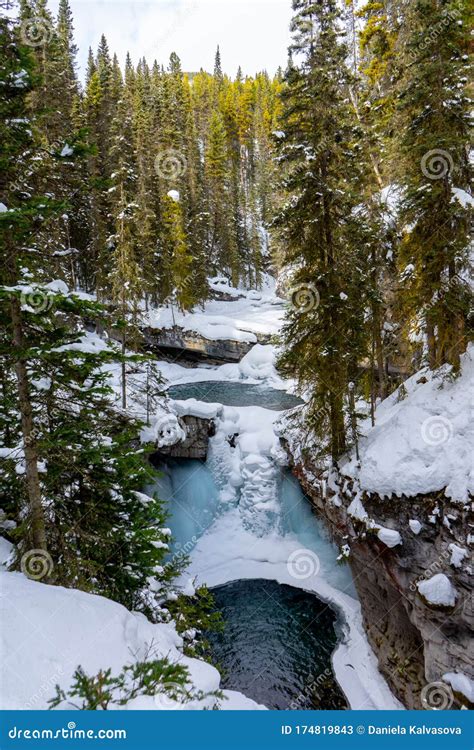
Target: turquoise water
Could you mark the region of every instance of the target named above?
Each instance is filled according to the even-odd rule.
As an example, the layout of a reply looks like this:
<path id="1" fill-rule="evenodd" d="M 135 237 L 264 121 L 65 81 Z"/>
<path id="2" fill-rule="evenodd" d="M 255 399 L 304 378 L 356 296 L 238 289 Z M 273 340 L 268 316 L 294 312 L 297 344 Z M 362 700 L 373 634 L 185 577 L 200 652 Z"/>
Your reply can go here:
<path id="1" fill-rule="evenodd" d="M 276 411 L 290 409 L 304 402 L 295 395 L 261 385 L 242 384 L 237 382 L 211 381 L 194 383 L 172 386 L 168 389 L 168 393 L 171 398 L 181 400 L 192 398 L 202 401 L 219 403 L 231 406 L 248 406 L 255 405 Z"/>
<path id="2" fill-rule="evenodd" d="M 271 581 L 257 579 L 236 581 L 213 589 L 216 607 L 222 613 L 226 623 L 224 632 L 205 634 L 211 644 L 212 657 L 223 671 L 222 687 L 239 691 L 271 709 L 343 709 L 347 707 L 346 700 L 334 678 L 331 666 L 331 655 L 337 642 L 335 613 L 314 595 L 301 590 Z"/>
<path id="3" fill-rule="evenodd" d="M 212 658 L 224 672 L 223 687 L 237 690 L 272 709 L 337 709 L 346 707 L 345 699 L 335 680 L 331 666 L 331 655 L 337 643 L 335 612 L 313 594 L 271 581 L 240 580 L 213 589 L 216 605 L 227 621 L 223 634 L 208 634 Z M 154 491 L 166 502 L 169 515 L 167 523 L 173 533 L 171 554 L 180 553 L 191 554 L 194 546 L 212 524 L 221 510 L 219 498 L 223 477 L 215 460 L 211 466 L 198 460 L 171 460 L 159 467 L 163 473 L 149 492 Z M 280 535 L 295 537 L 301 548 L 308 549 L 317 555 L 320 565 L 319 575 L 333 587 L 355 596 L 350 569 L 337 564 L 338 549 L 331 539 L 322 520 L 315 515 L 298 482 L 288 470 L 281 470 L 275 489 L 278 501 L 274 524 Z M 175 386 L 168 391 L 173 398 L 196 398 L 207 401 L 246 406 L 254 404 L 280 410 L 294 405 L 294 397 L 277 390 L 242 384 L 217 382 Z"/>
<path id="4" fill-rule="evenodd" d="M 200 461 L 192 459 L 171 460 L 160 467 L 161 475 L 152 487 L 147 488 L 148 493 L 156 492 L 159 497 L 166 502 L 167 509 L 169 516 L 166 522 L 172 533 L 172 542 L 171 551 L 176 552 L 185 548 L 190 550 L 212 523 L 218 506 L 218 491 L 212 475 L 206 464 Z"/>
<path id="5" fill-rule="evenodd" d="M 190 552 L 197 541 L 212 524 L 219 507 L 219 491 L 208 465 L 198 460 L 184 459 L 170 461 L 160 467 L 161 475 L 153 487 L 147 488 L 150 495 L 154 490 L 166 503 L 169 515 L 167 523 L 172 532 L 172 553 L 185 549 Z M 301 546 L 316 553 L 320 562 L 322 576 L 334 587 L 344 591 L 350 595 L 355 596 L 349 566 L 337 564 L 338 548 L 331 540 L 323 521 L 314 514 L 308 499 L 304 494 L 299 483 L 288 470 L 283 470 L 278 485 L 278 493 L 280 512 L 277 522 L 279 532 L 283 535 L 291 534 L 296 537 Z"/>

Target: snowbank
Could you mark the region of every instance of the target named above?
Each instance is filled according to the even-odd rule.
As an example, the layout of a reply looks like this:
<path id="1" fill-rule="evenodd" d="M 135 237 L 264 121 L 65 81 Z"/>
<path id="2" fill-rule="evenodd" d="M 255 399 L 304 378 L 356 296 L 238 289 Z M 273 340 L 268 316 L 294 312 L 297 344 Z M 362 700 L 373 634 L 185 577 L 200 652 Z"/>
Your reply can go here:
<path id="1" fill-rule="evenodd" d="M 113 601 L 77 590 L 47 585 L 29 580 L 20 573 L 0 572 L 0 617 L 2 624 L 0 635 L 0 655 L 3 671 L 0 687 L 0 706 L 1 710 L 36 709 L 47 709 L 47 700 L 53 696 L 56 684 L 67 690 L 76 667 L 80 664 L 88 674 L 95 674 L 101 669 L 112 668 L 112 674 L 120 673 L 124 665 L 145 657 L 150 650 L 155 658 L 165 657 L 188 668 L 195 687 L 206 692 L 218 690 L 220 677 L 216 669 L 205 662 L 184 656 L 181 651 L 182 640 L 172 624 L 152 624 L 143 615 L 131 612 Z M 168 698 L 160 702 L 160 696 L 142 696 L 129 703 L 125 708 L 157 710 L 181 707 Z M 231 690 L 228 705 L 226 700 L 221 701 L 221 708 L 242 709 L 264 709 L 253 701 Z M 208 708 L 216 702 L 213 698 L 184 704 L 186 710 L 199 710 Z"/>
<path id="2" fill-rule="evenodd" d="M 449 684 L 454 691 L 462 694 L 472 703 L 474 703 L 474 681 L 466 675 L 462 673 L 445 673 L 442 679 Z"/>
<path id="3" fill-rule="evenodd" d="M 211 287 L 235 298 L 231 300 L 208 300 L 203 307 L 184 313 L 176 309 L 172 310 L 168 305 L 149 311 L 146 316 L 145 324 L 152 328 L 171 328 L 175 325 L 186 331 L 196 332 L 204 338 L 211 340 L 232 340 L 244 342 L 257 343 L 257 334 L 275 334 L 279 331 L 284 315 L 284 301 L 275 296 L 275 281 L 270 276 L 266 276 L 262 285 L 262 290 L 254 290 L 236 289 L 218 280 L 211 283 Z"/>
<path id="4" fill-rule="evenodd" d="M 362 489 L 384 496 L 399 495 L 413 496 L 444 490 L 447 497 L 455 501 L 464 503 L 474 491 L 474 465 L 472 459 L 474 444 L 474 422 L 472 418 L 472 395 L 474 391 L 474 345 L 463 355 L 461 375 L 451 380 L 447 366 L 434 374 L 427 370 L 419 372 L 404 383 L 405 397 L 401 395 L 399 389 L 381 403 L 376 411 L 376 422 L 373 429 L 367 421 L 361 426 L 366 435 L 360 441 L 360 468 L 353 454 L 342 468 L 343 473 L 359 480 Z"/>

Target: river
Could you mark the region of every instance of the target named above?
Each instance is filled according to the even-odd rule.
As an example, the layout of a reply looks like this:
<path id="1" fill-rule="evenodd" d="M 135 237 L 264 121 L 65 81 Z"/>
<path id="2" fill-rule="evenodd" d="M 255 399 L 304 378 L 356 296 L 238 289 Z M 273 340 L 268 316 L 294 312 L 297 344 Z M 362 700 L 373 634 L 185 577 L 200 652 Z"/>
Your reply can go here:
<path id="1" fill-rule="evenodd" d="M 337 563 L 339 551 L 330 538 L 322 521 L 316 517 L 297 480 L 271 453 L 268 446 L 268 429 L 281 411 L 300 403 L 299 399 L 283 390 L 243 383 L 202 382 L 170 387 L 169 396 L 182 400 L 192 398 L 226 405 L 215 437 L 211 439 L 207 462 L 175 459 L 159 466 L 162 474 L 150 491 L 156 491 L 166 504 L 173 541 L 171 554 L 184 552 L 191 557 L 191 574 L 213 587 L 216 605 L 223 615 L 226 624 L 222 634 L 207 636 L 211 643 L 211 657 L 223 671 L 222 686 L 240 691 L 269 708 L 334 709 L 347 707 L 347 701 L 335 678 L 331 659 L 341 631 L 339 609 L 314 593 L 314 579 L 318 577 L 328 586 L 355 597 L 349 566 Z M 239 458 L 228 437 L 235 433 L 241 442 Z"/>

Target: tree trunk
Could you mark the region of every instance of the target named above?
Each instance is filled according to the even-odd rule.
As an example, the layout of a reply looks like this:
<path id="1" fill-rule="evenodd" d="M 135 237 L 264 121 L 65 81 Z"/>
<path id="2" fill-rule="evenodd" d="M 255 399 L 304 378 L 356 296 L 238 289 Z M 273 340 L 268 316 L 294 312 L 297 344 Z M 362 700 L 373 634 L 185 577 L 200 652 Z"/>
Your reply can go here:
<path id="1" fill-rule="evenodd" d="M 127 406 L 126 381 L 126 363 L 123 359 L 121 366 L 121 379 L 122 401 L 122 408 L 125 410 Z M 126 351 L 126 334 L 124 329 L 122 335 L 122 357 L 125 357 Z"/>
<path id="2" fill-rule="evenodd" d="M 426 321 L 426 329 L 428 352 L 428 357 L 429 365 L 430 369 L 435 370 L 437 363 L 436 342 L 433 325 L 430 321 Z"/>
<path id="3" fill-rule="evenodd" d="M 383 347 L 380 326 L 380 319 L 377 310 L 374 310 L 374 327 L 373 332 L 375 355 L 377 367 L 378 379 L 378 383 L 379 387 L 378 390 L 380 398 L 384 399 L 387 394 L 385 369 L 384 364 Z"/>
<path id="4" fill-rule="evenodd" d="M 374 154 L 370 148 L 368 152 L 371 164 L 377 183 L 380 189 L 384 187 L 382 178 L 378 162 Z M 349 94 L 357 119 L 360 124 L 364 125 L 361 118 L 356 94 L 353 88 L 349 86 Z"/>
<path id="5" fill-rule="evenodd" d="M 31 529 L 31 536 L 33 547 L 37 549 L 47 550 L 47 546 L 44 514 L 41 499 L 41 492 L 38 468 L 38 451 L 32 412 L 26 360 L 23 354 L 25 344 L 24 340 L 20 302 L 14 298 L 11 302 L 11 315 L 13 330 L 13 343 L 18 352 L 18 357 L 15 363 L 15 368 L 18 386 L 18 394 L 26 468 L 26 478 Z"/>
<path id="6" fill-rule="evenodd" d="M 379 266 L 377 252 L 374 245 L 371 252 L 372 272 L 372 279 L 373 294 L 378 296 L 372 301 L 372 318 L 373 322 L 372 335 L 373 353 L 377 365 L 378 381 L 378 393 L 381 399 L 384 399 L 387 394 L 386 382 L 384 364 L 383 347 L 381 331 L 381 317 L 380 303 L 378 297 L 379 287 L 377 270 Z"/>
<path id="7" fill-rule="evenodd" d="M 345 431 L 343 405 L 343 393 L 339 391 L 336 393 L 332 392 L 330 396 L 330 413 L 331 435 L 331 453 L 333 464 L 335 464 L 340 456 L 345 452 L 346 448 Z"/>

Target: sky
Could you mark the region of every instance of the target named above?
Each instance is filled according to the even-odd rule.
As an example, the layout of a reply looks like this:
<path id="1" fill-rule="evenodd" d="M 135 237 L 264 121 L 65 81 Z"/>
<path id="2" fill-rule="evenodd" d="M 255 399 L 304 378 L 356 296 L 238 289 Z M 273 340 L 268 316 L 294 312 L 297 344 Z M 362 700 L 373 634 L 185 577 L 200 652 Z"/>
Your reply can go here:
<path id="1" fill-rule="evenodd" d="M 251 75 L 265 68 L 271 76 L 279 66 L 285 67 L 290 38 L 291 0 L 70 0 L 74 21 L 76 42 L 79 47 L 78 63 L 83 76 L 89 46 L 96 50 L 101 34 L 105 33 L 111 53 L 117 52 L 122 67 L 127 50 L 131 54 L 134 64 L 143 54 L 151 64 L 154 58 L 166 65 L 171 52 L 175 51 L 181 59 L 183 70 L 191 72 L 202 69 L 212 72 L 216 47 L 220 46 L 223 71 L 234 77 L 240 63 L 244 74 Z M 58 0 L 50 0 L 49 7 L 56 14 Z"/>

